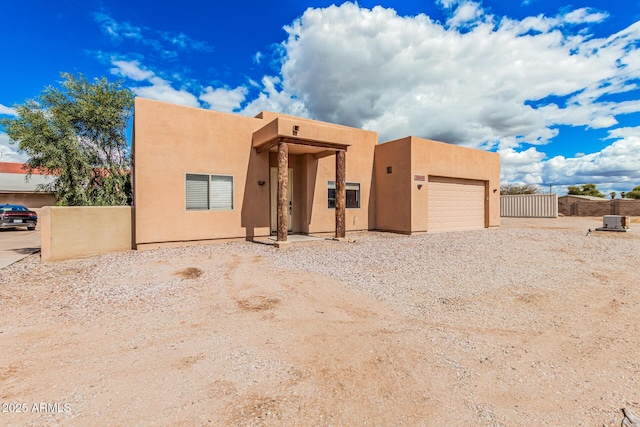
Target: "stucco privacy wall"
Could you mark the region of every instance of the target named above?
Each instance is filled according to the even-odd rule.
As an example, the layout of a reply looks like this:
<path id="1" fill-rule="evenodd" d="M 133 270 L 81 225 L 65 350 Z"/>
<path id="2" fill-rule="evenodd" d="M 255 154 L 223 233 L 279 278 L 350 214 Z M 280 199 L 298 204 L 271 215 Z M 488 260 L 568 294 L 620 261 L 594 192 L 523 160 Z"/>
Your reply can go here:
<path id="1" fill-rule="evenodd" d="M 160 246 L 168 243 L 262 236 L 270 235 L 270 152 L 256 153 L 254 145 L 278 136 L 340 141 L 349 145 L 346 157 L 346 180 L 361 182 L 361 208 L 356 210 L 347 209 L 346 230 L 368 229 L 369 225 L 370 199 L 374 149 L 378 135 L 374 132 L 265 112 L 253 118 L 169 104 L 136 97 L 132 150 L 134 165 L 133 181 L 136 222 L 135 240 L 139 248 Z M 290 167 L 294 168 L 294 232 L 332 232 L 335 228 L 335 211 L 327 207 L 327 182 L 335 179 L 335 154 L 326 155 L 321 148 L 300 146 L 289 143 Z M 233 209 L 224 211 L 206 210 L 185 210 L 185 178 L 187 173 L 233 176 Z M 297 135 L 293 134 L 293 124 L 300 126 Z"/>
<path id="2" fill-rule="evenodd" d="M 375 153 L 376 214 L 376 228 L 380 230 L 410 234 L 412 229 L 411 217 L 412 213 L 411 206 L 411 141 L 409 137 L 404 139 L 377 145 Z"/>
<path id="3" fill-rule="evenodd" d="M 103 253 L 132 250 L 133 244 L 132 236 L 133 216 L 133 208 L 128 206 L 95 206 L 90 207 L 45 207 L 40 211 L 39 224 L 41 228 L 41 256 L 44 261 L 54 261 L 94 255 Z"/>
<path id="4" fill-rule="evenodd" d="M 499 154 L 439 142 L 416 137 L 408 137 L 384 143 L 376 147 L 376 180 L 378 228 L 408 233 L 428 231 L 428 178 L 432 176 L 484 181 L 486 188 L 485 196 L 486 200 L 485 227 L 495 227 L 500 225 L 500 197 L 499 193 L 500 171 L 500 159 Z M 414 181 L 416 175 L 425 177 L 425 181 Z M 410 212 L 410 225 L 407 227 L 407 212 Z M 386 171 L 388 166 L 392 166 L 392 173 L 388 175 Z M 400 219 L 393 219 L 398 213 Z M 386 203 L 385 198 L 393 202 Z"/>

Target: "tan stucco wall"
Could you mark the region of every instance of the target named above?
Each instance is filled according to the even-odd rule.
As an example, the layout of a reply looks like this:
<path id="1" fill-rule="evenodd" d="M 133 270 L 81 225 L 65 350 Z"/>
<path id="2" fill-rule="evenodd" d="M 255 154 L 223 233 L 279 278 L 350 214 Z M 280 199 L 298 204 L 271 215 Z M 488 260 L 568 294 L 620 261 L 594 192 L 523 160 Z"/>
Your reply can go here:
<path id="1" fill-rule="evenodd" d="M 258 180 L 269 182 L 268 156 L 256 154 L 251 145 L 252 133 L 264 124 L 262 120 L 136 98 L 133 151 L 135 172 L 134 177 L 134 205 L 136 209 L 136 244 L 172 242 L 269 235 L 269 185 L 258 186 Z M 185 201 L 185 178 L 187 173 L 232 175 L 234 182 L 234 209 L 227 211 L 187 211 Z"/>
<path id="2" fill-rule="evenodd" d="M 136 224 L 135 238 L 137 244 L 151 246 L 165 242 L 177 242 L 244 237 L 266 236 L 270 234 L 270 164 L 275 165 L 274 153 L 265 152 L 258 154 L 252 147 L 259 130 L 266 126 L 264 138 L 291 132 L 294 124 L 300 124 L 299 137 L 314 138 L 324 134 L 351 144 L 347 152 L 347 181 L 361 182 L 361 209 L 347 210 L 347 230 L 369 229 L 370 199 L 374 149 L 378 135 L 374 132 L 265 112 L 254 118 L 174 105 L 136 97 L 135 108 L 133 151 L 134 171 L 133 177 Z M 294 231 L 308 233 L 333 231 L 335 227 L 335 211 L 327 208 L 327 181 L 335 179 L 335 155 L 317 159 L 314 154 L 301 154 L 305 147 L 290 145 L 290 165 L 294 170 Z M 234 179 L 234 209 L 229 211 L 187 211 L 185 204 L 185 173 L 233 175 Z M 259 186 L 257 181 L 266 181 L 265 185 Z"/>
<path id="3" fill-rule="evenodd" d="M 0 204 L 17 204 L 26 206 L 28 208 L 40 208 L 44 206 L 55 206 L 57 201 L 54 195 L 46 193 L 0 193 Z"/>
<path id="4" fill-rule="evenodd" d="M 428 231 L 428 176 L 458 178 L 485 181 L 487 186 L 487 201 L 486 226 L 491 227 L 500 226 L 500 198 L 499 191 L 500 169 L 500 159 L 498 154 L 415 137 L 408 137 L 378 145 L 376 149 L 376 189 L 378 201 L 377 220 L 377 228 L 411 233 Z M 386 175 L 386 168 L 394 163 L 400 165 L 397 173 L 395 166 L 391 175 Z M 424 175 L 425 182 L 414 181 L 414 175 Z M 385 204 L 385 199 L 393 202 Z"/>
<path id="5" fill-rule="evenodd" d="M 376 223 L 375 228 L 380 230 L 393 231 L 407 234 L 411 234 L 411 189 L 410 185 L 411 179 L 411 142 L 409 138 L 378 145 L 375 149 L 375 173 L 376 195 Z M 387 173 L 388 166 L 392 168 L 391 173 Z"/>
<path id="6" fill-rule="evenodd" d="M 40 210 L 39 223 L 41 230 L 41 256 L 43 261 L 54 261 L 119 251 L 126 251 L 132 249 L 132 208 L 128 206 L 109 206 L 107 207 L 45 207 Z"/>

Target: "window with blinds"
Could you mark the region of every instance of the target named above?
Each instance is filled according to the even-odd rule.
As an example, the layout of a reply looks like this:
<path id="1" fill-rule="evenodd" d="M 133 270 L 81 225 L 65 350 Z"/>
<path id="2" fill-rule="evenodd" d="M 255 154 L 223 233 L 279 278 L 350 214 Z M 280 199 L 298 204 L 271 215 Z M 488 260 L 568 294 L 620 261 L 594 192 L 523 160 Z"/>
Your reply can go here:
<path id="1" fill-rule="evenodd" d="M 211 175 L 210 180 L 211 184 L 210 189 L 210 209 L 217 210 L 233 210 L 233 176 Z"/>
<path id="2" fill-rule="evenodd" d="M 193 174 L 186 174 L 186 210 L 233 210 L 233 176 L 219 175 Z"/>
<path id="3" fill-rule="evenodd" d="M 352 209 L 356 208 L 360 208 L 360 184 L 347 182 L 346 185 L 346 208 Z M 336 194 L 335 185 L 335 181 L 328 181 L 328 208 L 333 209 L 335 208 L 335 198 Z"/>
<path id="4" fill-rule="evenodd" d="M 205 210 L 209 209 L 209 175 L 186 174 L 186 210 Z"/>

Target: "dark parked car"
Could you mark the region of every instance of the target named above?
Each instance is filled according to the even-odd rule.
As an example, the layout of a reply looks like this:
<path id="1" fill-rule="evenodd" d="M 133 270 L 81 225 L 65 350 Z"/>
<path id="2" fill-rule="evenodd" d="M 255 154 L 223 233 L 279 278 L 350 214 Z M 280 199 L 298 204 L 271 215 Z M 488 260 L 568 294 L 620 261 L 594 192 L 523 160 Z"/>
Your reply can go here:
<path id="1" fill-rule="evenodd" d="M 29 230 L 35 230 L 37 223 L 37 214 L 24 206 L 20 205 L 2 204 L 0 207 L 0 228 L 6 228 L 25 227 Z"/>

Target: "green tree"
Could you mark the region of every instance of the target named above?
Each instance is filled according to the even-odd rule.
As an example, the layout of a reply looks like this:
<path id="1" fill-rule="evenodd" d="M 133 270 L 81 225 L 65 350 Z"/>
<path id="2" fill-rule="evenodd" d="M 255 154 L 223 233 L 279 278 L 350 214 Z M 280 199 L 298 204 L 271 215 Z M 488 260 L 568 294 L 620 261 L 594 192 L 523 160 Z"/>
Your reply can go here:
<path id="1" fill-rule="evenodd" d="M 58 178 L 41 189 L 55 193 L 59 205 L 122 205 L 130 203 L 131 197 L 130 170 L 130 157 L 125 132 L 132 113 L 134 96 L 131 91 L 123 87 L 121 82 L 111 83 L 106 78 L 94 79 L 91 83 L 82 73 L 76 76 L 68 73 L 62 73 L 61 87 L 48 86 L 38 98 L 16 106 L 17 118 L 0 119 L 1 124 L 13 142 L 18 144 L 19 151 L 28 155 L 27 167 L 29 175 L 35 168 Z"/>
<path id="2" fill-rule="evenodd" d="M 640 199 L 640 186 L 635 186 L 632 191 L 626 193 L 625 197 L 627 198 L 636 199 Z"/>
<path id="3" fill-rule="evenodd" d="M 533 194 L 538 194 L 539 192 L 538 186 L 531 184 L 505 184 L 500 187 L 500 195 L 512 195 Z"/>
<path id="4" fill-rule="evenodd" d="M 598 197 L 603 198 L 607 197 L 597 189 L 595 184 L 585 184 L 581 186 L 568 186 L 568 195 L 580 195 Z"/>

